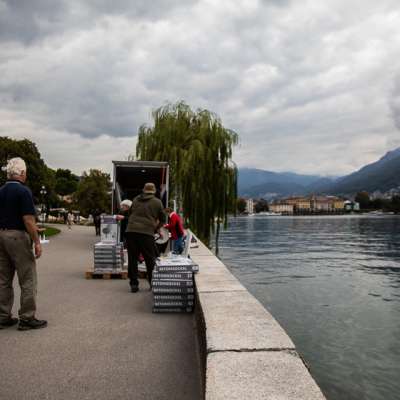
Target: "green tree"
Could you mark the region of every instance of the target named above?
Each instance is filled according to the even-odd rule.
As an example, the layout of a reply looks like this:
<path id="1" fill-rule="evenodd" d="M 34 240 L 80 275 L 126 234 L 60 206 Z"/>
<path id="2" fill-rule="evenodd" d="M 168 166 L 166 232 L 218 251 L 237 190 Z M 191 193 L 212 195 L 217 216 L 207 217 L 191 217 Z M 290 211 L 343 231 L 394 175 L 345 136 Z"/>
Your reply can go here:
<path id="1" fill-rule="evenodd" d="M 55 172 L 55 189 L 56 193 L 63 196 L 74 193 L 77 189 L 79 180 L 78 176 L 74 175 L 69 169 L 57 169 Z"/>
<path id="2" fill-rule="evenodd" d="M 245 212 L 246 206 L 246 200 L 243 198 L 238 198 L 237 201 L 237 212 L 240 213 L 240 214 Z"/>
<path id="3" fill-rule="evenodd" d="M 390 209 L 390 201 L 386 199 L 378 198 L 375 199 L 370 201 L 369 206 L 370 209 L 379 210 L 388 210 L 389 207 Z"/>
<path id="4" fill-rule="evenodd" d="M 111 209 L 111 197 L 110 192 L 111 188 L 110 175 L 95 169 L 91 169 L 88 175 L 85 171 L 78 185 L 78 188 L 75 194 L 74 199 L 77 207 L 82 214 L 86 216 L 93 212 L 93 210 L 98 209 L 103 212 L 105 212 Z"/>
<path id="5" fill-rule="evenodd" d="M 218 254 L 218 241 L 221 224 L 227 226 L 228 213 L 236 211 L 237 185 L 237 169 L 231 160 L 232 154 L 232 148 L 238 141 L 238 134 L 224 127 L 218 116 L 206 110 L 199 110 L 195 113 L 186 103 L 181 102 L 174 104 L 169 104 L 153 111 L 154 127 L 140 126 L 136 151 L 137 157 L 141 160 L 168 161 L 171 169 L 171 195 L 177 199 L 182 206 L 185 220 L 197 235 L 209 246 L 211 234 L 215 232 L 216 250 Z"/>
<path id="6" fill-rule="evenodd" d="M 269 211 L 269 209 L 268 202 L 264 199 L 259 199 L 255 204 L 255 212 L 258 213 L 262 212 Z"/>
<path id="7" fill-rule="evenodd" d="M 35 144 L 28 139 L 18 140 L 11 139 L 7 137 L 0 137 L 0 165 L 5 166 L 8 160 L 15 157 L 19 157 L 23 158 L 27 166 L 27 185 L 32 191 L 36 203 L 44 202 L 51 205 L 56 199 L 54 187 L 55 186 L 54 171 L 47 167 L 40 154 Z M 6 181 L 6 171 L 0 171 L 0 186 Z M 47 196 L 43 199 L 40 193 L 42 186 L 46 187 Z"/>
<path id="8" fill-rule="evenodd" d="M 360 209 L 368 209 L 370 206 L 370 198 L 368 192 L 364 191 L 362 192 L 358 192 L 355 197 L 355 201 L 359 203 L 360 205 Z"/>

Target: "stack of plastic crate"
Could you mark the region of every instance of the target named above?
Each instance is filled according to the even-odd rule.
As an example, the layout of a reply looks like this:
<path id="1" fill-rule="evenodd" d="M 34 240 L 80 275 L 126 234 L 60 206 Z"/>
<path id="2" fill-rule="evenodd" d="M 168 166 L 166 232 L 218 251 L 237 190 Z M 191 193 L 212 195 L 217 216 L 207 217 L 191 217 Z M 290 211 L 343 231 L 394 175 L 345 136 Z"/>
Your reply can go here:
<path id="1" fill-rule="evenodd" d="M 153 312 L 158 313 L 189 313 L 193 311 L 195 298 L 194 281 L 194 273 L 198 272 L 198 265 L 193 262 L 190 258 L 179 256 L 172 256 L 157 260 L 155 268 L 153 272 L 152 281 L 152 287 L 154 303 L 153 306 Z"/>
<path id="2" fill-rule="evenodd" d="M 123 245 L 119 243 L 109 243 L 99 242 L 94 245 L 94 272 L 118 272 L 122 271 L 124 264 L 124 258 Z"/>

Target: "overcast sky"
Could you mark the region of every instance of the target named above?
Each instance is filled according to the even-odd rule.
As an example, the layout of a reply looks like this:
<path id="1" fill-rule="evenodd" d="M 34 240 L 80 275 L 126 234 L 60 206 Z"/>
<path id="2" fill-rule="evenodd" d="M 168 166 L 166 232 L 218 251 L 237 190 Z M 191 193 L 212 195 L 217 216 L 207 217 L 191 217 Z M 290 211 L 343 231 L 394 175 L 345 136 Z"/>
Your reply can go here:
<path id="1" fill-rule="evenodd" d="M 217 113 L 225 126 L 236 131 L 241 137 L 233 158 L 238 165 L 278 171 L 328 175 L 343 175 L 379 158 L 387 151 L 400 146 L 400 2 L 396 0 L 151 0 L 0 0 L 0 136 L 31 139 L 37 144 L 46 163 L 53 168 L 68 168 L 78 173 L 93 167 L 110 172 L 112 159 L 122 160 L 135 151 L 136 135 L 139 125 L 151 123 L 151 111 L 167 102 L 186 101 L 193 109 L 205 108 Z"/>

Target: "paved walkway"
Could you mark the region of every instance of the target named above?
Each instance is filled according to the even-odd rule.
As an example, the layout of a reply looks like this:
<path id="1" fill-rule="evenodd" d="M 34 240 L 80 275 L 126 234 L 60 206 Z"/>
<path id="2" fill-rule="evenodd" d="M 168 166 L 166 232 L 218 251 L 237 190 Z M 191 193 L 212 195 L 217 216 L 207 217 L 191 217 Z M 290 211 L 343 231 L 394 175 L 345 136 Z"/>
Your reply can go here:
<path id="1" fill-rule="evenodd" d="M 0 330 L 0 400 L 37 400 L 41 399 L 62 400 L 87 399 L 100 400 L 135 399 L 164 400 L 195 400 L 201 398 L 199 364 L 196 350 L 194 317 L 190 315 L 156 315 L 151 312 L 152 296 L 145 281 L 141 281 L 141 292 L 134 294 L 128 292 L 128 280 L 86 280 L 83 273 L 93 265 L 92 246 L 96 239 L 93 228 L 74 226 L 71 231 L 62 226 L 62 233 L 51 239 L 50 244 L 44 245 L 44 254 L 38 262 L 39 281 L 37 318 L 48 319 L 49 327 L 43 330 L 20 332 L 13 328 Z M 19 304 L 19 291 L 16 289 L 15 314 Z"/>

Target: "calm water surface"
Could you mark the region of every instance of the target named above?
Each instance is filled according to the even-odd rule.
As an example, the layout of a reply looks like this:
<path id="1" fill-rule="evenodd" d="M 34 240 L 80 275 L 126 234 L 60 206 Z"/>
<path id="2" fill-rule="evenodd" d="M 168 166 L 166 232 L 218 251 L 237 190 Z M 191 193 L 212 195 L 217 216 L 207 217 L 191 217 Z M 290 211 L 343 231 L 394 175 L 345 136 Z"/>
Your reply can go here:
<path id="1" fill-rule="evenodd" d="M 259 299 L 285 329 L 310 367 L 313 376 L 329 400 L 400 400 L 400 217 L 395 216 L 373 217 L 356 216 L 324 217 L 277 217 L 255 216 L 235 218 L 231 221 L 229 230 L 223 233 L 220 244 L 220 257 L 255 297 Z"/>

